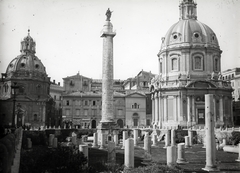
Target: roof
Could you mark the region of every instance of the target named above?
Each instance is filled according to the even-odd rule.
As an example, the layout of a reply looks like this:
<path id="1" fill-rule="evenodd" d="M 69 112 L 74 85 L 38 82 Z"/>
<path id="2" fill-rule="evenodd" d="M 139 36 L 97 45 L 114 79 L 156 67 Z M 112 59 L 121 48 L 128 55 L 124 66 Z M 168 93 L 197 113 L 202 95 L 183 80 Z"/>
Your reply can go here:
<path id="1" fill-rule="evenodd" d="M 68 96 L 83 97 L 100 97 L 102 96 L 102 92 L 100 91 L 92 91 L 86 92 L 78 91 L 76 92 L 69 93 L 67 94 L 63 94 L 63 96 Z M 113 97 L 124 97 L 125 95 L 125 94 L 118 92 L 114 91 L 113 95 L 115 96 Z"/>

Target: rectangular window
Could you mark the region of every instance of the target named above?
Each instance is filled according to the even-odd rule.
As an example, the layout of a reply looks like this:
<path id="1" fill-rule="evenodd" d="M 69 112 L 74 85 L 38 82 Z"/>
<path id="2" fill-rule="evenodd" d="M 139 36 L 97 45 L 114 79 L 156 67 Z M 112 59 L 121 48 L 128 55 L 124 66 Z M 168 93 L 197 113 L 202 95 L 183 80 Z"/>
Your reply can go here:
<path id="1" fill-rule="evenodd" d="M 133 124 L 134 126 L 138 126 L 138 119 L 133 119 Z"/>
<path id="2" fill-rule="evenodd" d="M 172 61 L 172 70 L 178 70 L 178 67 L 177 58 L 173 58 Z"/>
<path id="3" fill-rule="evenodd" d="M 93 101 L 92 104 L 94 107 L 96 105 L 96 101 Z"/>
<path id="4" fill-rule="evenodd" d="M 76 109 L 76 116 L 80 116 L 80 109 Z"/>
<path id="5" fill-rule="evenodd" d="M 97 115 L 97 110 L 96 109 L 92 109 L 92 115 L 95 116 Z"/>
<path id="6" fill-rule="evenodd" d="M 70 109 L 66 109 L 66 116 L 69 116 L 70 114 Z"/>
<path id="7" fill-rule="evenodd" d="M 193 59 L 193 66 L 194 70 L 203 70 L 203 57 L 199 56 L 195 56 Z"/>
<path id="8" fill-rule="evenodd" d="M 66 100 L 66 105 L 69 106 L 70 104 L 69 100 Z"/>
<path id="9" fill-rule="evenodd" d="M 147 119 L 146 124 L 148 126 L 152 125 L 151 124 L 150 119 Z"/>
<path id="10" fill-rule="evenodd" d="M 84 116 L 88 116 L 88 109 L 84 109 Z"/>
<path id="11" fill-rule="evenodd" d="M 122 109 L 118 109 L 118 114 L 116 115 L 122 116 L 123 114 L 123 110 Z"/>
<path id="12" fill-rule="evenodd" d="M 159 72 L 162 73 L 162 62 L 160 62 L 159 67 Z"/>
<path id="13" fill-rule="evenodd" d="M 88 101 L 86 99 L 84 102 L 85 107 L 86 106 L 88 105 Z"/>

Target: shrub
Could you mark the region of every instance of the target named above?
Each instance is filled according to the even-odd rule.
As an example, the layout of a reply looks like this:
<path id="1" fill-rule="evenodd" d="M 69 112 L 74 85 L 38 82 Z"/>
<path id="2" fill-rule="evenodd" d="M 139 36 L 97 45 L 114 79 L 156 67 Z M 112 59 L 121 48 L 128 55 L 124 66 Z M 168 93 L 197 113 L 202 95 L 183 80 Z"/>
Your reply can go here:
<path id="1" fill-rule="evenodd" d="M 239 144 L 240 140 L 240 132 L 234 131 L 232 133 L 232 137 L 229 138 L 232 144 L 235 145 Z"/>
<path id="2" fill-rule="evenodd" d="M 177 167 L 169 167 L 165 165 L 158 163 L 154 163 L 151 165 L 143 167 L 139 167 L 128 170 L 129 169 L 124 169 L 124 173 L 168 173 L 166 172 L 173 173 L 183 173 L 183 169 L 182 171 L 179 167 L 175 166 Z"/>
<path id="3" fill-rule="evenodd" d="M 44 147 L 37 147 L 30 151 L 23 151 L 21 155 L 21 159 L 19 172 L 22 173 L 41 173 L 45 172 L 52 173 L 56 172 L 59 173 L 64 173 L 87 172 L 88 167 L 85 167 L 87 160 L 82 153 L 77 152 L 70 148 L 66 147 L 62 147 L 55 149 L 51 149 Z"/>

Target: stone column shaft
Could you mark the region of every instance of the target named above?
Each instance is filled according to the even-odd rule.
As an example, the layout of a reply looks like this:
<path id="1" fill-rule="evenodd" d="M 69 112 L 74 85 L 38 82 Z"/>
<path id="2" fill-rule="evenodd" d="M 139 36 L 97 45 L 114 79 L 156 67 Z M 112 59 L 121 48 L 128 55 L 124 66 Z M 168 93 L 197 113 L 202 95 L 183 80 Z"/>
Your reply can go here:
<path id="1" fill-rule="evenodd" d="M 220 96 L 219 103 L 219 111 L 220 117 L 220 121 L 223 122 L 224 109 L 223 108 L 223 98 L 224 97 Z"/>
<path id="2" fill-rule="evenodd" d="M 155 124 L 155 106 L 154 99 L 154 95 L 153 93 L 151 97 L 152 101 L 152 124 Z"/>
<path id="3" fill-rule="evenodd" d="M 168 116 L 167 105 L 168 107 L 167 102 L 167 98 L 165 95 L 164 100 L 164 121 L 166 124 L 168 120 Z"/>
<path id="4" fill-rule="evenodd" d="M 191 123 L 191 96 L 187 96 L 187 122 L 190 123 Z"/>
<path id="5" fill-rule="evenodd" d="M 196 113 L 195 108 L 195 98 L 196 97 L 192 96 L 192 107 L 191 111 L 192 115 L 192 122 L 196 122 L 196 114 L 195 111 Z"/>
<path id="6" fill-rule="evenodd" d="M 103 38 L 103 49 L 102 68 L 102 117 L 101 122 L 113 122 L 114 120 L 113 107 L 113 38 L 116 34 L 116 33 L 112 31 L 112 25 L 110 21 L 106 21 L 104 25 L 104 26 L 101 37 Z"/>
<path id="7" fill-rule="evenodd" d="M 211 94 L 206 94 L 205 97 L 205 125 L 206 143 L 206 164 L 204 170 L 211 171 L 213 171 L 217 169 L 216 164 L 216 146 L 214 130 L 214 112 L 213 95 Z"/>
<path id="8" fill-rule="evenodd" d="M 133 133 L 134 131 L 134 146 L 137 146 L 138 142 L 138 130 L 136 129 L 134 129 Z"/>
<path id="9" fill-rule="evenodd" d="M 128 168 L 134 168 L 134 143 L 133 139 L 130 138 L 124 141 L 125 143 L 124 158 L 124 165 Z"/>
<path id="10" fill-rule="evenodd" d="M 163 115 L 162 112 L 161 105 L 162 99 L 160 95 L 160 92 L 159 94 L 159 98 L 158 96 L 159 101 L 158 102 L 159 104 L 158 105 L 159 119 L 159 125 L 158 123 L 160 130 L 162 127 L 162 118 L 163 120 L 162 115 Z"/>
<path id="11" fill-rule="evenodd" d="M 156 91 L 154 100 L 155 104 L 155 107 L 154 105 L 155 111 L 154 109 L 155 113 L 155 124 L 158 125 L 159 121 L 159 112 L 157 111 L 159 111 L 158 107 L 159 105 L 158 101 L 159 102 L 158 98 L 158 94 Z"/>

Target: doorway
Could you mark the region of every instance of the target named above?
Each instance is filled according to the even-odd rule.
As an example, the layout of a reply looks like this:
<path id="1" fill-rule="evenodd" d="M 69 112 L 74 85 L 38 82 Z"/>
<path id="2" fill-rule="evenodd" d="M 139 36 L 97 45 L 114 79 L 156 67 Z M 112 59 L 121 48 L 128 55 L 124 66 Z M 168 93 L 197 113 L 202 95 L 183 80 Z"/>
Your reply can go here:
<path id="1" fill-rule="evenodd" d="M 198 114 L 197 112 L 198 118 L 198 124 L 205 124 L 205 109 L 198 109 Z"/>

